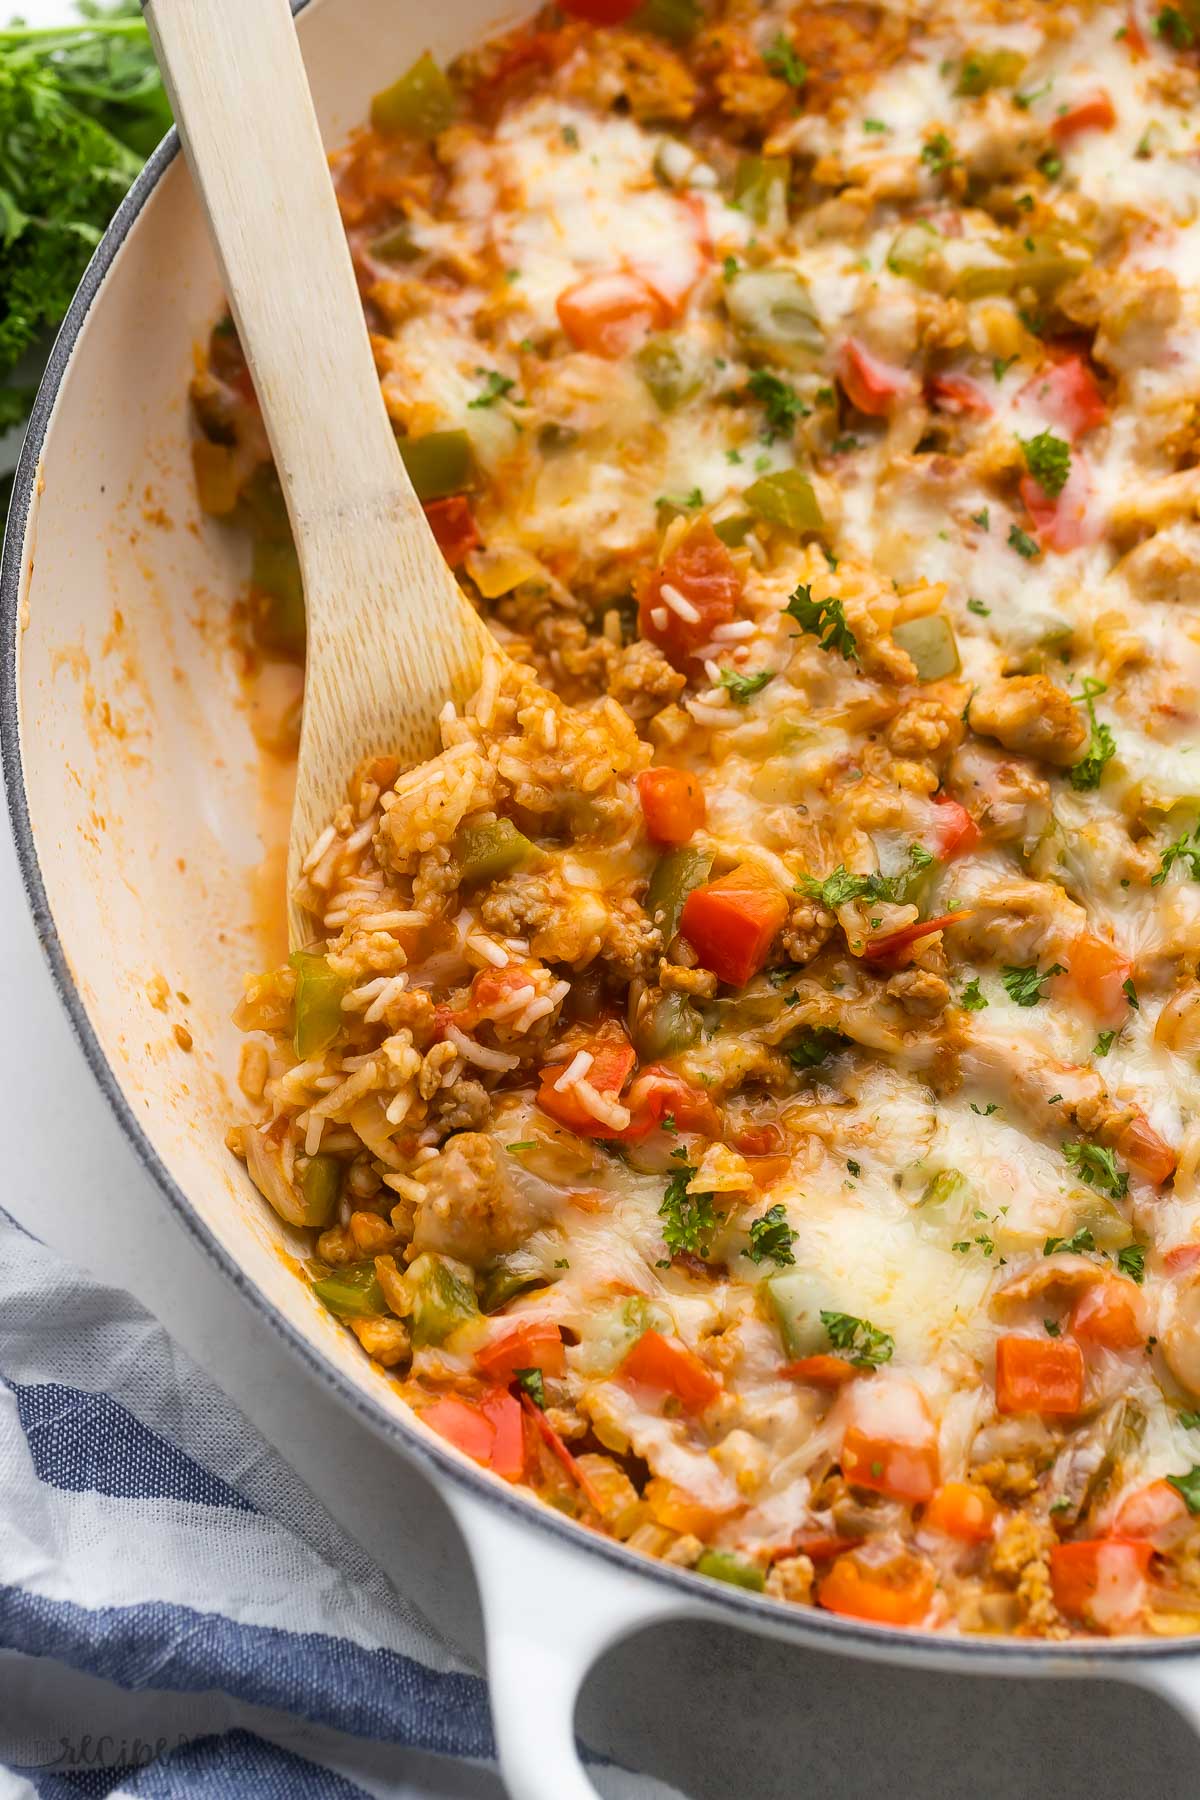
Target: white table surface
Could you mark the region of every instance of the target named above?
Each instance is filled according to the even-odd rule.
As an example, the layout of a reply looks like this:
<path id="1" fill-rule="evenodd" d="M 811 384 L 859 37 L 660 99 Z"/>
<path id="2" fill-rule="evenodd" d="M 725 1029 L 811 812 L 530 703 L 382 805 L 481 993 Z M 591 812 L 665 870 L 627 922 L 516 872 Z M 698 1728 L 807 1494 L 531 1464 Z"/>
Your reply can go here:
<path id="1" fill-rule="evenodd" d="M 1115 1685 L 983 1681 L 874 1668 L 710 1628 L 662 1627 L 609 1654 L 584 1691 L 579 1726 L 590 1744 L 629 1766 L 653 1772 L 698 1800 L 799 1794 L 833 1800 L 911 1793 L 923 1800 L 1114 1800 L 1200 1793 L 1200 1742 L 1164 1702 Z M 38 1236 L 105 1280 L 129 1289 L 215 1379 L 446 1638 L 473 1660 L 482 1653 L 478 1607 L 458 1532 L 429 1484 L 320 1388 L 185 1233 L 130 1150 L 94 1083 L 59 1005 L 28 916 L 6 819 L 0 827 L 0 1089 L 8 1098 L 3 1204 Z M 67 12 L 61 0 L 25 0 L 20 11 L 32 23 L 56 22 Z M 471 1780 L 471 1796 L 499 1787 Z M 529 1579 L 538 1580 L 536 1551 L 531 1547 Z"/>

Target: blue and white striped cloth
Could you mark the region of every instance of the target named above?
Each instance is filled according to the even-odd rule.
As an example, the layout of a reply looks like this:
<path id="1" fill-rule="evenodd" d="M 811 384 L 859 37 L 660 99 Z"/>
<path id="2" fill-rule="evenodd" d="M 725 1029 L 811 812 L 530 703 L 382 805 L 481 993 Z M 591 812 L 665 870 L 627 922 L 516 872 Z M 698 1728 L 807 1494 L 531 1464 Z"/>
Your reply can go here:
<path id="1" fill-rule="evenodd" d="M 68 1267 L 0 1211 L 0 1795 L 208 1800 L 445 1796 L 500 1800 L 485 1682 L 451 1654 L 224 1396 L 179 1352 L 163 1329 L 126 1294 L 100 1285 Z M 609 1796 L 666 1791 L 609 1767 L 596 1773 Z"/>

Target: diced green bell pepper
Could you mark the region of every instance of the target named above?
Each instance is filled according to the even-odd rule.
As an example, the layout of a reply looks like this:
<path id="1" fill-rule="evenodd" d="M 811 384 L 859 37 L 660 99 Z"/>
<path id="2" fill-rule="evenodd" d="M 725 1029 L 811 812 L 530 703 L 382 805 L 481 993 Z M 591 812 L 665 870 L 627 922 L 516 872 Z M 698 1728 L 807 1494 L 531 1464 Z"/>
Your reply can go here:
<path id="1" fill-rule="evenodd" d="M 478 1317 L 480 1311 L 473 1286 L 461 1275 L 448 1260 L 435 1253 L 426 1252 L 418 1257 L 408 1269 L 406 1279 L 412 1299 L 410 1326 L 413 1346 L 439 1345 L 461 1326 Z"/>
<path id="2" fill-rule="evenodd" d="M 754 514 L 747 510 L 737 510 L 713 521 L 713 529 L 718 538 L 729 547 L 733 548 L 742 545 L 755 522 Z"/>
<path id="3" fill-rule="evenodd" d="M 733 204 L 757 224 L 765 225 L 774 218 L 786 218 L 788 194 L 791 180 L 791 163 L 788 157 L 767 157 L 750 155 L 741 157 L 734 173 Z"/>
<path id="4" fill-rule="evenodd" d="M 449 126 L 455 117 L 456 105 L 453 90 L 445 74 L 429 52 L 425 52 L 399 80 L 373 97 L 370 110 L 371 125 L 377 130 L 387 134 L 407 133 L 425 139 L 432 139 Z"/>
<path id="5" fill-rule="evenodd" d="M 251 583 L 261 603 L 254 612 L 254 635 L 265 648 L 291 654 L 303 654 L 306 642 L 306 614 L 301 573 L 295 545 L 290 536 L 283 538 L 256 534 L 252 543 Z"/>
<path id="6" fill-rule="evenodd" d="M 1010 48 L 1000 48 L 993 51 L 969 51 L 962 64 L 955 91 L 959 96 L 970 97 L 979 96 L 994 88 L 1013 88 L 1020 79 L 1026 65 L 1026 59 L 1020 52 Z"/>
<path id="7" fill-rule="evenodd" d="M 823 1307 L 828 1308 L 828 1296 L 823 1285 L 811 1272 L 799 1269 L 789 1269 L 766 1278 L 759 1288 L 768 1314 L 779 1330 L 785 1352 L 790 1358 L 797 1359 L 826 1351 L 829 1347 L 827 1333 L 820 1316 Z"/>
<path id="8" fill-rule="evenodd" d="M 686 341 L 674 335 L 665 333 L 651 336 L 636 354 L 635 363 L 639 374 L 660 410 L 665 413 L 673 412 L 699 391 L 703 383 L 703 374 Z"/>
<path id="9" fill-rule="evenodd" d="M 508 1258 L 500 1257 L 482 1274 L 479 1297 L 479 1308 L 485 1315 L 501 1310 L 512 1298 L 544 1284 L 544 1278 L 514 1267 Z"/>
<path id="10" fill-rule="evenodd" d="M 918 1204 L 923 1222 L 940 1227 L 960 1228 L 970 1197 L 970 1190 L 965 1176 L 958 1169 L 948 1168 L 940 1171 L 929 1180 Z"/>
<path id="11" fill-rule="evenodd" d="M 443 498 L 474 488 L 475 474 L 469 437 L 463 429 L 425 434 L 420 437 L 399 439 L 400 453 L 418 499 L 424 502 Z"/>
<path id="12" fill-rule="evenodd" d="M 304 1224 L 312 1228 L 325 1228 L 331 1221 L 340 1195 L 345 1165 L 339 1158 L 326 1154 L 317 1154 L 308 1159 L 299 1176 L 298 1184 L 303 1203 Z"/>
<path id="13" fill-rule="evenodd" d="M 1135 1234 L 1129 1222 L 1118 1206 L 1106 1196 L 1095 1194 L 1084 1195 L 1082 1191 L 1076 1196 L 1078 1203 L 1072 1213 L 1072 1230 L 1088 1229 L 1098 1250 L 1112 1252 L 1126 1247 L 1134 1242 Z"/>
<path id="14" fill-rule="evenodd" d="M 533 854 L 536 846 L 506 817 L 485 822 L 462 824 L 456 833 L 452 845 L 454 857 L 459 865 L 462 883 L 469 886 L 496 880 L 509 872 Z"/>
<path id="15" fill-rule="evenodd" d="M 333 1042 L 342 1024 L 341 1002 L 348 984 L 333 972 L 324 956 L 311 952 L 294 952 L 288 959 L 297 976 L 294 1004 L 294 1042 L 296 1055 L 303 1061 L 322 1052 Z"/>
<path id="16" fill-rule="evenodd" d="M 340 1318 L 365 1318 L 383 1316 L 388 1311 L 372 1258 L 333 1271 L 313 1284 L 314 1291 L 328 1309 Z"/>
<path id="17" fill-rule="evenodd" d="M 765 1591 L 765 1575 L 761 1568 L 731 1552 L 716 1549 L 704 1551 L 695 1566 L 697 1572 L 708 1577 L 757 1592 Z"/>
<path id="18" fill-rule="evenodd" d="M 782 268 L 742 271 L 726 283 L 724 291 L 727 310 L 737 336 L 749 351 L 788 368 L 806 368 L 823 354 L 825 345 L 820 323 L 807 283 L 797 271 Z"/>
<path id="19" fill-rule="evenodd" d="M 412 236 L 411 227 L 406 221 L 402 221 L 369 242 L 368 249 L 372 257 L 379 261 L 391 264 L 411 262 L 417 259 L 421 253 Z"/>
<path id="20" fill-rule="evenodd" d="M 712 857 L 694 848 L 685 847 L 668 852 L 658 860 L 650 878 L 645 905 L 650 918 L 661 927 L 664 947 L 676 936 L 684 903 L 689 893 L 707 881 L 712 864 Z"/>
<path id="21" fill-rule="evenodd" d="M 770 524 L 795 533 L 819 530 L 824 522 L 819 503 L 810 480 L 797 469 L 786 469 L 762 476 L 746 489 L 743 495 L 744 504 L 759 518 Z"/>
<path id="22" fill-rule="evenodd" d="M 645 0 L 631 20 L 632 25 L 676 43 L 685 42 L 692 37 L 700 24 L 703 16 L 696 0 Z"/>
<path id="23" fill-rule="evenodd" d="M 701 1031 L 701 1020 L 685 994 L 667 991 L 653 1004 L 639 1013 L 632 1035 L 633 1043 L 640 1061 L 649 1062 L 676 1055 L 694 1043 Z"/>
<path id="24" fill-rule="evenodd" d="M 933 226 L 923 221 L 918 221 L 905 226 L 893 241 L 886 258 L 887 265 L 890 271 L 926 287 L 934 285 L 932 264 L 937 257 L 942 241 L 941 236 Z"/>
<path id="25" fill-rule="evenodd" d="M 1035 237 L 1010 232 L 1004 236 L 986 239 L 983 246 L 985 254 L 972 262 L 975 246 L 969 245 L 954 256 L 951 292 L 958 298 L 972 299 L 994 294 L 1011 294 L 1027 286 L 1040 298 L 1047 298 L 1089 266 L 1093 254 L 1084 244 L 1050 236 Z"/>
<path id="26" fill-rule="evenodd" d="M 893 641 L 911 657 L 916 668 L 918 681 L 924 683 L 958 673 L 960 662 L 956 639 L 949 621 L 940 613 L 911 620 L 895 627 L 892 632 Z"/>

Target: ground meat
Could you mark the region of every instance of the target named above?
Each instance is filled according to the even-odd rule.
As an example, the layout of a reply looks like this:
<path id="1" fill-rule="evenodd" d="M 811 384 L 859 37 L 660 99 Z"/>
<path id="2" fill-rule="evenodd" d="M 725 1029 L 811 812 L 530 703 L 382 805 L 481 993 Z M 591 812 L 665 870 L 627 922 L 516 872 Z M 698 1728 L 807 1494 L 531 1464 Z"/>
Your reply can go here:
<path id="1" fill-rule="evenodd" d="M 490 1118 L 491 1100 L 489 1093 L 480 1082 L 472 1079 L 460 1079 L 453 1087 L 441 1090 L 434 1096 L 429 1108 L 428 1122 L 444 1135 L 460 1132 L 477 1132 L 483 1130 Z"/>
<path id="2" fill-rule="evenodd" d="M 389 1317 L 363 1319 L 351 1319 L 347 1321 L 366 1353 L 383 1367 L 390 1368 L 409 1361 L 411 1354 L 411 1345 L 408 1329 L 400 1319 Z"/>
<path id="3" fill-rule="evenodd" d="M 715 997 L 718 985 L 716 976 L 709 971 L 698 967 L 690 968 L 670 962 L 665 958 L 660 958 L 658 974 L 660 988 L 664 991 L 681 992 L 692 996 L 708 999 Z"/>
<path id="4" fill-rule="evenodd" d="M 950 986 L 940 975 L 915 968 L 908 968 L 898 972 L 888 980 L 885 991 L 889 997 L 897 1000 L 906 1011 L 918 1017 L 933 1017 L 944 1010 L 950 999 Z"/>
<path id="5" fill-rule="evenodd" d="M 449 1139 L 441 1153 L 418 1170 L 417 1177 L 427 1192 L 417 1206 L 413 1232 L 413 1249 L 437 1251 L 476 1266 L 518 1247 L 540 1221 L 531 1203 L 511 1187 L 491 1139 L 479 1132 L 464 1132 Z"/>
<path id="6" fill-rule="evenodd" d="M 1006 676 L 977 688 L 969 706 L 968 719 L 973 731 L 998 739 L 1008 749 L 1065 767 L 1077 761 L 1088 739 L 1088 724 L 1082 709 L 1074 704 L 1067 692 L 1045 675 Z"/>
<path id="7" fill-rule="evenodd" d="M 608 111 L 622 100 L 635 118 L 641 121 L 682 122 L 692 117 L 698 93 L 695 81 L 676 52 L 645 36 L 611 29 L 591 34 L 588 57 L 580 62 L 570 85 L 573 92 Z"/>
<path id="8" fill-rule="evenodd" d="M 810 1604 L 815 1574 L 814 1564 L 808 1556 L 800 1554 L 790 1557 L 782 1558 L 773 1564 L 766 1578 L 766 1591 L 775 1598 L 798 1604 Z"/>
<path id="9" fill-rule="evenodd" d="M 1025 966 L 1036 962 L 1046 968 L 1053 960 L 1067 961 L 1067 946 L 1087 925 L 1087 914 L 1061 890 L 1051 884 L 1013 877 L 997 881 L 971 899 L 971 914 L 955 927 L 955 944 L 961 954 L 1014 966 Z"/>
<path id="10" fill-rule="evenodd" d="M 819 953 L 834 931 L 836 924 L 835 916 L 811 900 L 802 900 L 793 907 L 782 936 L 782 947 L 792 962 L 798 965 L 807 964 Z"/>
<path id="11" fill-rule="evenodd" d="M 609 692 L 616 701 L 636 715 L 643 715 L 675 700 L 686 686 L 686 676 L 673 668 L 656 645 L 646 639 L 639 638 L 622 650 L 610 669 L 608 681 Z"/>
<path id="12" fill-rule="evenodd" d="M 609 921 L 605 933 L 602 954 L 612 970 L 622 981 L 629 982 L 638 977 L 648 979 L 656 968 L 663 948 L 662 933 L 637 902 L 628 896 L 610 904 Z"/>
<path id="13" fill-rule="evenodd" d="M 960 713 L 938 699 L 916 699 L 904 706 L 890 725 L 887 736 L 891 748 L 902 756 L 921 756 L 940 759 L 948 755 L 962 743 L 964 728 Z"/>
<path id="14" fill-rule="evenodd" d="M 1039 1473 L 1029 1460 L 1022 1458 L 1011 1459 L 998 1456 L 971 1468 L 971 1478 L 982 1483 L 999 1499 L 1006 1501 L 1019 1501 L 1027 1498 L 1037 1490 Z"/>
<path id="15" fill-rule="evenodd" d="M 1058 1540 L 1052 1526 L 1023 1513 L 1015 1516 L 1003 1530 L 992 1553 L 991 1568 L 994 1574 L 1015 1585 L 1022 1623 L 1019 1629 L 1022 1634 L 1059 1638 L 1069 1635 L 1054 1602 L 1048 1562 L 1049 1553 Z"/>
<path id="16" fill-rule="evenodd" d="M 519 872 L 496 884 L 480 903 L 482 924 L 503 936 L 530 936 L 533 953 L 542 959 L 582 967 L 600 953 L 608 923 L 608 911 L 600 896 L 590 890 L 570 889 L 559 869 L 552 867 L 536 872 Z"/>

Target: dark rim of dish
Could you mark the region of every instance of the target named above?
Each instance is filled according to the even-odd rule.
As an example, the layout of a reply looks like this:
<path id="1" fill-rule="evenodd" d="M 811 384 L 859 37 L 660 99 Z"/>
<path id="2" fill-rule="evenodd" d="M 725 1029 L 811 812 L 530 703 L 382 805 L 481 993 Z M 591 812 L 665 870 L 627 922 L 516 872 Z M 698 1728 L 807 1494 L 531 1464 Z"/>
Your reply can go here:
<path id="1" fill-rule="evenodd" d="M 151 156 L 118 209 L 87 268 L 54 343 L 34 404 L 16 471 L 0 563 L 0 752 L 10 817 L 25 894 L 57 992 L 90 1069 L 135 1154 L 194 1240 L 317 1379 L 389 1443 L 526 1525 L 641 1578 L 772 1634 L 807 1640 L 817 1647 L 904 1653 L 904 1659 L 932 1666 L 949 1663 L 1006 1665 L 1016 1674 L 1023 1665 L 1113 1664 L 1195 1659 L 1196 1638 L 1169 1641 L 1135 1638 L 1058 1643 L 997 1638 L 963 1638 L 858 1622 L 752 1594 L 641 1556 L 566 1519 L 532 1497 L 520 1499 L 496 1479 L 467 1467 L 435 1438 L 374 1401 L 317 1350 L 311 1340 L 268 1300 L 197 1213 L 143 1130 L 100 1043 L 73 978 L 49 903 L 34 841 L 20 746 L 17 667 L 18 613 L 26 532 L 37 473 L 56 401 L 89 312 L 113 261 L 179 150 L 178 131 L 172 130 Z M 310 0 L 293 0 L 292 12 L 300 13 Z"/>

